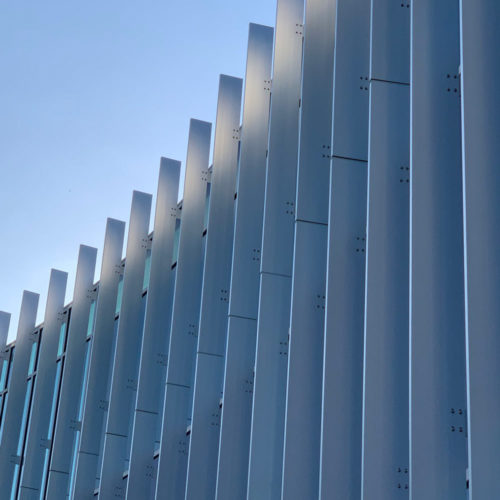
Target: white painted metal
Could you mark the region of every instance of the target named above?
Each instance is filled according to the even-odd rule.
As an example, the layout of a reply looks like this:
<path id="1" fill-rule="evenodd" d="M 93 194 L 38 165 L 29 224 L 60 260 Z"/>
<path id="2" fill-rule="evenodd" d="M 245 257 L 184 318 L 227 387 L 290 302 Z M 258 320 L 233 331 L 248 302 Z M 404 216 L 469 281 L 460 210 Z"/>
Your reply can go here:
<path id="1" fill-rule="evenodd" d="M 371 81 L 371 91 L 368 183 L 367 242 L 365 318 L 363 437 L 362 476 L 362 500 L 392 500 L 408 494 L 409 429 L 408 400 L 408 347 L 409 203 L 409 126 L 409 86 L 400 84 Z"/>
<path id="2" fill-rule="evenodd" d="M 98 469 L 99 456 L 102 446 L 103 427 L 108 407 L 109 389 L 110 384 L 115 324 L 115 314 L 119 281 L 123 271 L 121 260 L 124 236 L 125 223 L 114 219 L 108 219 L 106 229 L 98 296 L 96 306 L 94 330 L 83 413 L 77 456 L 72 460 L 76 460 L 71 496 L 76 499 L 93 497 Z"/>
<path id="3" fill-rule="evenodd" d="M 410 319 L 410 498 L 416 500 L 465 500 L 467 463 L 464 282 L 460 105 L 459 88 L 459 5 L 457 0 L 438 2 L 423 0 L 412 4 L 411 113 L 411 152 Z"/>
<path id="4" fill-rule="evenodd" d="M 20 436 L 24 438 L 23 419 L 23 413 L 27 388 L 27 377 L 33 343 L 38 337 L 34 338 L 35 324 L 39 299 L 39 295 L 25 290 L 23 294 L 19 318 L 15 347 L 15 355 L 12 363 L 9 387 L 9 399 L 3 415 L 3 430 L 0 445 L 0 481 L 3 491 L 10 492 L 14 479 L 14 474 L 19 472 L 21 457 L 18 453 L 18 448 Z"/>
<path id="5" fill-rule="evenodd" d="M 96 248 L 80 245 L 71 313 L 71 320 L 69 325 L 63 376 L 62 380 L 49 469 L 46 494 L 48 498 L 62 498 L 68 496 L 69 478 L 71 470 L 73 450 L 76 434 L 80 427 L 79 414 L 79 405 L 83 389 L 88 327 L 91 303 L 96 297 L 96 287 L 94 287 L 94 277 L 97 252 Z"/>
<path id="6" fill-rule="evenodd" d="M 185 491 L 189 442 L 186 433 L 190 415 L 200 308 L 203 265 L 203 229 L 206 199 L 211 131 L 211 124 L 197 120 L 191 120 L 189 136 L 178 256 L 166 381 L 161 444 L 156 487 L 156 497 L 161 498 L 183 498 Z"/>
<path id="7" fill-rule="evenodd" d="M 233 251 L 235 193 L 237 172 L 242 88 L 242 79 L 221 75 L 220 79 L 210 197 L 200 315 L 193 400 L 186 492 L 186 499 L 215 498 L 218 453 L 220 433 L 220 409 L 219 405 L 223 380 L 228 315 L 229 292 L 231 277 L 231 259 Z"/>
<path id="8" fill-rule="evenodd" d="M 252 24 L 249 28 L 248 50 L 238 178 L 230 290 L 222 409 L 216 492 L 216 498 L 230 500 L 244 497 L 246 493 L 246 481 L 248 470 L 248 453 L 250 441 L 250 427 L 258 302 L 260 252 L 261 248 L 267 142 L 268 132 L 273 40 L 273 28 Z"/>
<path id="9" fill-rule="evenodd" d="M 102 498 L 125 498 L 126 486 L 123 481 L 123 473 L 126 468 L 127 451 L 135 403 L 144 320 L 144 301 L 142 296 L 147 252 L 150 245 L 148 235 L 152 198 L 150 194 L 134 191 L 133 195 L 127 243 L 126 263 L 123 280 L 123 292 L 112 373 L 110 397 L 107 418 L 101 471 L 100 494 Z"/>
<path id="10" fill-rule="evenodd" d="M 261 278 L 260 289 L 251 438 L 248 478 L 248 498 L 261 500 L 280 496 L 283 458 L 288 340 L 290 319 L 291 279 L 292 274 L 299 131 L 299 115 L 301 80 L 304 12 L 304 0 L 278 0 L 272 90 L 264 218 L 261 260 Z M 273 314 L 263 314 L 271 302 L 276 304 Z"/>
<path id="11" fill-rule="evenodd" d="M 153 459 L 161 418 L 169 338 L 175 275 L 175 269 L 171 268 L 174 246 L 174 238 L 177 216 L 177 200 L 181 165 L 178 161 L 162 158 L 160 166 L 153 238 L 151 253 L 150 281 L 147 294 L 147 301 L 141 355 L 137 396 L 135 404 L 134 425 L 127 486 L 127 498 L 133 499 L 142 496 L 149 499 L 154 493 L 156 465 Z"/>
<path id="12" fill-rule="evenodd" d="M 500 61 L 497 53 L 500 42 L 500 32 L 498 22 L 500 18 L 500 3 L 495 0 L 461 0 L 461 66 L 462 136 L 464 199 L 464 215 L 466 299 L 467 373 L 468 427 L 468 445 L 470 476 L 470 500 L 479 500 L 496 497 L 500 491 L 500 432 L 496 417 L 500 412 L 500 335 L 500 262 L 498 258 L 500 251 L 499 216 L 500 171 L 498 167 L 500 155 L 500 95 L 498 91 L 498 83 L 500 76 Z"/>
<path id="13" fill-rule="evenodd" d="M 300 149 L 297 176 L 294 249 L 288 366 L 288 379 L 286 404 L 283 483 L 283 497 L 289 499 L 318 498 L 319 490 L 324 330 L 327 256 L 329 186 L 331 155 L 333 85 L 334 68 L 336 0 L 307 0 L 305 12 L 304 57 L 302 81 Z"/>
<path id="14" fill-rule="evenodd" d="M 20 487 L 17 498 L 24 499 L 38 498 L 44 494 L 43 489 L 44 477 L 47 471 L 49 455 L 52 444 L 52 428 L 54 420 L 60 378 L 58 374 L 61 368 L 57 366 L 58 348 L 62 328 L 67 331 L 69 318 L 67 310 L 63 312 L 67 278 L 67 273 L 53 269 L 51 272 L 45 312 L 44 325 L 40 343 L 37 372 L 33 394 L 21 474 Z"/>

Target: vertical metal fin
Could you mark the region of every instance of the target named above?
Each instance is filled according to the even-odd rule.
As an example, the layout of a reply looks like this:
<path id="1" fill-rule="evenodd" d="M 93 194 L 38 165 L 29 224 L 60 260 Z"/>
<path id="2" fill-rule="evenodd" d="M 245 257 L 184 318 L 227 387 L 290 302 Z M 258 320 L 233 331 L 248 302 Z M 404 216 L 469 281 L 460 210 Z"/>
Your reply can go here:
<path id="1" fill-rule="evenodd" d="M 161 158 L 153 238 L 151 253 L 150 281 L 148 287 L 137 396 L 135 406 L 134 424 L 130 456 L 129 474 L 127 485 L 127 497 L 133 499 L 142 496 L 149 499 L 154 493 L 156 465 L 153 456 L 160 426 L 170 329 L 173 295 L 175 280 L 175 270 L 171 268 L 174 246 L 174 238 L 177 216 L 177 201 L 181 163 L 175 160 Z"/>
<path id="2" fill-rule="evenodd" d="M 218 500 L 245 497 L 248 468 L 248 453 L 250 441 L 250 427 L 255 350 L 256 322 L 258 305 L 260 253 L 261 249 L 264 200 L 266 156 L 268 133 L 273 41 L 273 28 L 250 23 L 249 32 L 244 101 L 238 177 L 232 261 L 224 374 L 223 398 L 217 475 L 216 496 Z"/>
<path id="3" fill-rule="evenodd" d="M 220 412 L 219 403 L 221 396 L 227 328 L 229 295 L 234 228 L 234 194 L 236 185 L 242 88 L 242 79 L 221 75 L 220 80 L 213 166 L 211 181 L 210 199 L 199 327 L 190 439 L 186 499 L 214 498 L 215 494 L 220 423 Z"/>
<path id="4" fill-rule="evenodd" d="M 191 119 L 189 136 L 179 246 L 168 359 L 160 452 L 156 492 L 157 498 L 182 498 L 185 493 L 189 442 L 186 433 L 190 414 L 200 310 L 203 264 L 203 230 L 206 200 L 209 156 L 211 135 L 211 123 Z"/>

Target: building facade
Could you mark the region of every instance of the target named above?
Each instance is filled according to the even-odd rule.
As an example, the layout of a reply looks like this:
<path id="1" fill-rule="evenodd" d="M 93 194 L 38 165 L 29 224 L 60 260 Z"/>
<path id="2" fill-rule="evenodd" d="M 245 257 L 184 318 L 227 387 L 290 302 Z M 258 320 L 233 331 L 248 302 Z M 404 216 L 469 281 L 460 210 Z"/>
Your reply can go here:
<path id="1" fill-rule="evenodd" d="M 500 2 L 491 0 L 278 0 L 275 28 L 250 24 L 245 79 L 221 75 L 215 125 L 194 119 L 190 125 L 183 199 L 178 203 L 180 161 L 161 158 L 153 233 L 149 233 L 152 196 L 134 191 L 125 250 L 125 222 L 107 219 L 100 279 L 95 281 L 96 249 L 81 245 L 72 302 L 64 305 L 67 273 L 52 269 L 43 324 L 36 325 L 38 294 L 24 292 L 16 340 L 6 345 L 10 315 L 0 312 L 0 498 L 5 499 L 107 499 L 328 500 L 488 500 L 500 497 L 500 220 L 500 58 Z"/>

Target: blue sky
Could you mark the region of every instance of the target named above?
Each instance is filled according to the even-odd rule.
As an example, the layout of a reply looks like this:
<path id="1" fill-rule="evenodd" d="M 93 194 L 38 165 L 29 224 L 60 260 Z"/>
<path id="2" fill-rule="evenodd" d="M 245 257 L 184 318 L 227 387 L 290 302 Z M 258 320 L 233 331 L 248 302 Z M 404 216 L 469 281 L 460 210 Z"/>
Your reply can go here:
<path id="1" fill-rule="evenodd" d="M 13 313 L 8 340 L 15 338 L 22 291 L 27 289 L 41 294 L 38 318 L 42 322 L 50 268 L 69 271 L 67 302 L 72 297 L 78 246 L 83 243 L 97 247 L 99 268 L 106 217 L 128 220 L 132 190 L 136 189 L 155 194 L 160 155 L 184 161 L 190 117 L 215 121 L 218 79 L 220 73 L 244 77 L 249 21 L 274 26 L 276 2 L 268 0 L 185 0 L 181 1 L 91 0 L 76 3 L 59 0 L 17 0 L 12 2 L 0 2 L 0 162 L 0 309 Z"/>

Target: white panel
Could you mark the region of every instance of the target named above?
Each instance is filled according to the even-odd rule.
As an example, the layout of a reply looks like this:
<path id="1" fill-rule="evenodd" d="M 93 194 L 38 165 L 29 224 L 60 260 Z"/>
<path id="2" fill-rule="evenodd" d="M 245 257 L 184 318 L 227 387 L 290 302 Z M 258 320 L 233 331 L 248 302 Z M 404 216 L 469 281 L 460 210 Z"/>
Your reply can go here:
<path id="1" fill-rule="evenodd" d="M 283 439 L 286 390 L 286 363 L 280 362 L 279 355 L 271 357 L 262 354 L 264 350 L 260 343 L 269 341 L 274 355 L 279 352 L 280 344 L 288 335 L 290 316 L 291 283 L 296 205 L 300 94 L 301 88 L 304 4 L 304 0 L 279 0 L 277 7 L 275 52 L 274 59 L 266 186 L 261 262 L 261 286 L 260 290 L 253 415 L 248 486 L 248 498 L 261 500 L 276 497 L 281 489 Z M 261 314 L 270 302 L 278 303 L 273 317 Z M 265 275 L 273 282 L 281 281 L 277 288 L 264 286 Z M 271 443 L 270 453 L 263 450 Z M 283 371 L 277 372 L 274 367 L 280 367 Z M 269 397 L 275 388 L 274 398 Z M 265 462 L 269 467 L 261 467 Z"/>
<path id="2" fill-rule="evenodd" d="M 186 171 L 175 288 L 168 359 L 162 433 L 156 492 L 157 497 L 182 498 L 185 492 L 188 450 L 189 444 L 186 440 L 186 430 L 190 413 L 200 310 L 203 264 L 203 243 L 202 238 L 205 210 L 211 130 L 211 123 L 191 119 L 186 166 Z M 186 442 L 185 452 L 179 452 L 178 445 L 179 441 Z"/>
<path id="3" fill-rule="evenodd" d="M 464 287 L 461 148 L 459 80 L 459 4 L 456 0 L 438 2 L 423 0 L 413 3 L 412 11 L 411 152 L 411 233 L 410 346 L 410 494 L 412 499 L 445 500 L 465 500 L 467 458 Z"/>
<path id="4" fill-rule="evenodd" d="M 11 314 L 6 312 L 0 311 L 0 351 L 4 349 L 6 345 L 9 328 Z"/>
<path id="5" fill-rule="evenodd" d="M 277 275 L 263 274 L 261 278 L 261 297 L 268 297 L 266 301 L 261 300 L 258 323 L 265 323 L 266 327 L 265 331 L 258 327 L 255 377 L 250 452 L 248 498 L 256 499 L 263 498 L 280 498 L 281 492 L 285 417 L 285 401 L 287 377 L 290 305 L 291 278 Z M 255 392 L 260 387 L 259 394 Z"/>
<path id="6" fill-rule="evenodd" d="M 234 317 L 229 317 L 229 329 L 231 333 L 228 338 L 225 371 L 224 395 L 223 400 L 220 443 L 216 496 L 218 500 L 224 499 L 245 498 L 247 481 L 249 443 L 254 375 L 254 356 L 248 354 L 254 352 L 256 339 L 256 320 Z"/>
<path id="7" fill-rule="evenodd" d="M 238 157 L 239 129 L 242 91 L 242 79 L 221 75 L 220 80 L 209 210 L 204 269 L 201 307 L 198 337 L 196 372 L 194 386 L 186 498 L 196 500 L 203 497 L 214 497 L 215 493 L 220 421 L 220 412 L 218 408 L 221 392 L 224 364 L 224 355 L 226 340 L 232 251 L 233 249 L 235 192 Z M 205 358 L 212 357 L 211 361 Z"/>
<path id="8" fill-rule="evenodd" d="M 500 394 L 498 382 L 500 378 L 500 338 L 499 334 L 500 316 L 500 235 L 498 229 L 500 225 L 500 171 L 499 167 L 500 149 L 500 95 L 498 91 L 498 84 L 500 77 L 500 63 L 499 59 L 500 33 L 498 22 L 500 18 L 500 3 L 495 0 L 461 0 L 462 139 L 464 188 L 466 301 L 468 429 L 470 480 L 470 500 L 478 500 L 497 497 L 500 490 L 500 431 L 496 418 L 500 413 Z"/>
<path id="9" fill-rule="evenodd" d="M 332 165 L 328 264 L 327 309 L 325 333 L 322 438 L 321 498 L 325 500 L 337 497 L 348 500 L 360 499 L 361 485 L 362 415 L 364 314 L 366 233 L 367 163 L 335 158 Z"/>
<path id="10" fill-rule="evenodd" d="M 33 336 L 38 305 L 39 295 L 34 293 L 25 291 L 22 299 L 15 348 L 15 354 L 11 369 L 9 388 L 9 399 L 3 417 L 3 430 L 0 445 L 0 483 L 5 491 L 10 492 L 14 477 L 14 472 L 19 470 L 18 446 L 20 434 L 24 432 L 22 425 L 27 385 L 26 379 L 28 372 L 33 342 L 39 338 Z"/>
<path id="11" fill-rule="evenodd" d="M 297 177 L 296 212 L 290 329 L 290 337 L 285 432 L 283 482 L 283 496 L 290 499 L 317 498 L 319 494 L 319 484 L 322 402 L 323 358 L 327 252 L 329 185 L 331 154 L 333 85 L 334 68 L 336 0 L 307 0 L 305 14 L 304 56 L 302 82 L 300 149 Z"/>
<path id="12" fill-rule="evenodd" d="M 51 445 L 54 399 L 54 393 L 59 391 L 56 363 L 61 326 L 65 323 L 67 329 L 68 315 L 66 310 L 63 315 L 63 310 L 67 279 L 67 273 L 52 269 L 49 284 L 43 329 L 38 360 L 37 372 L 43 376 L 36 376 L 27 436 L 19 493 L 19 498 L 31 498 L 33 494 L 41 495 L 44 472 Z"/>
<path id="13" fill-rule="evenodd" d="M 262 236 L 265 182 L 266 154 L 268 132 L 273 40 L 273 29 L 265 26 L 251 24 L 249 30 L 248 49 L 242 129 L 237 190 L 237 197 L 231 279 L 224 387 L 224 404 L 222 410 L 220 445 L 218 461 L 217 499 L 232 499 L 245 494 L 248 469 L 248 451 L 250 439 L 251 400 L 248 392 L 239 392 L 233 385 L 233 376 L 248 379 L 253 370 L 255 359 L 256 324 L 260 276 L 259 272 Z"/>
<path id="14" fill-rule="evenodd" d="M 73 483 L 72 499 L 92 498 L 97 474 L 103 427 L 108 407 L 109 389 L 111 372 L 115 325 L 115 314 L 119 281 L 123 271 L 121 260 L 125 226 L 124 222 L 108 218 L 106 228 L 98 295 L 96 304 L 94 333 L 92 339 L 92 348 L 89 365 L 81 431 L 78 446 Z"/>
<path id="15" fill-rule="evenodd" d="M 110 497 L 125 498 L 125 489 L 122 477 L 127 457 L 127 446 L 130 438 L 129 433 L 137 387 L 140 353 L 144 320 L 144 301 L 142 297 L 146 257 L 149 244 L 148 236 L 152 197 L 150 194 L 134 191 L 132 201 L 127 245 L 126 262 L 123 280 L 123 290 L 113 367 L 101 471 L 100 494 L 105 498 Z"/>
<path id="16" fill-rule="evenodd" d="M 151 264 L 140 365 L 138 388 L 135 409 L 134 422 L 127 487 L 127 498 L 136 498 L 142 494 L 148 499 L 153 493 L 156 477 L 150 472 L 155 469 L 153 462 L 153 454 L 155 449 L 156 431 L 160 424 L 165 380 L 175 275 L 175 269 L 171 269 L 174 246 L 174 238 L 177 216 L 177 200 L 181 163 L 162 157 L 160 167 L 153 239 L 151 253 Z"/>
<path id="17" fill-rule="evenodd" d="M 409 84 L 410 37 L 411 0 L 372 0 L 371 19 L 371 79 Z"/>
<path id="18" fill-rule="evenodd" d="M 363 433 L 362 500 L 399 499 L 403 491 L 408 491 L 408 427 L 408 348 L 409 200 L 409 86 L 373 81 L 371 86 L 370 133 L 368 189 L 365 345 Z"/>
<path id="19" fill-rule="evenodd" d="M 273 29 L 263 25 L 250 24 L 249 31 L 245 86 L 245 91 L 241 137 L 239 167 L 236 194 L 237 198 L 229 310 L 230 315 L 253 318 L 257 318 L 258 302 L 259 270 L 262 235 L 262 222 L 264 206 L 265 176 L 270 97 L 270 84 L 272 64 Z"/>
<path id="20" fill-rule="evenodd" d="M 295 258 L 293 282 L 288 373 L 288 384 L 286 409 L 283 484 L 283 497 L 288 499 L 319 498 L 320 445 L 321 441 L 322 393 L 326 270 L 326 262 L 328 229 L 326 225 L 301 222 L 297 222 L 295 238 Z"/>
<path id="21" fill-rule="evenodd" d="M 79 253 L 71 313 L 71 320 L 69 325 L 63 376 L 59 398 L 56 426 L 54 432 L 53 446 L 49 470 L 47 493 L 48 498 L 62 497 L 67 495 L 72 462 L 73 446 L 76 432 L 79 427 L 79 406 L 84 379 L 85 359 L 87 344 L 87 336 L 91 303 L 96 296 L 94 289 L 94 278 L 97 249 L 81 244 Z"/>

